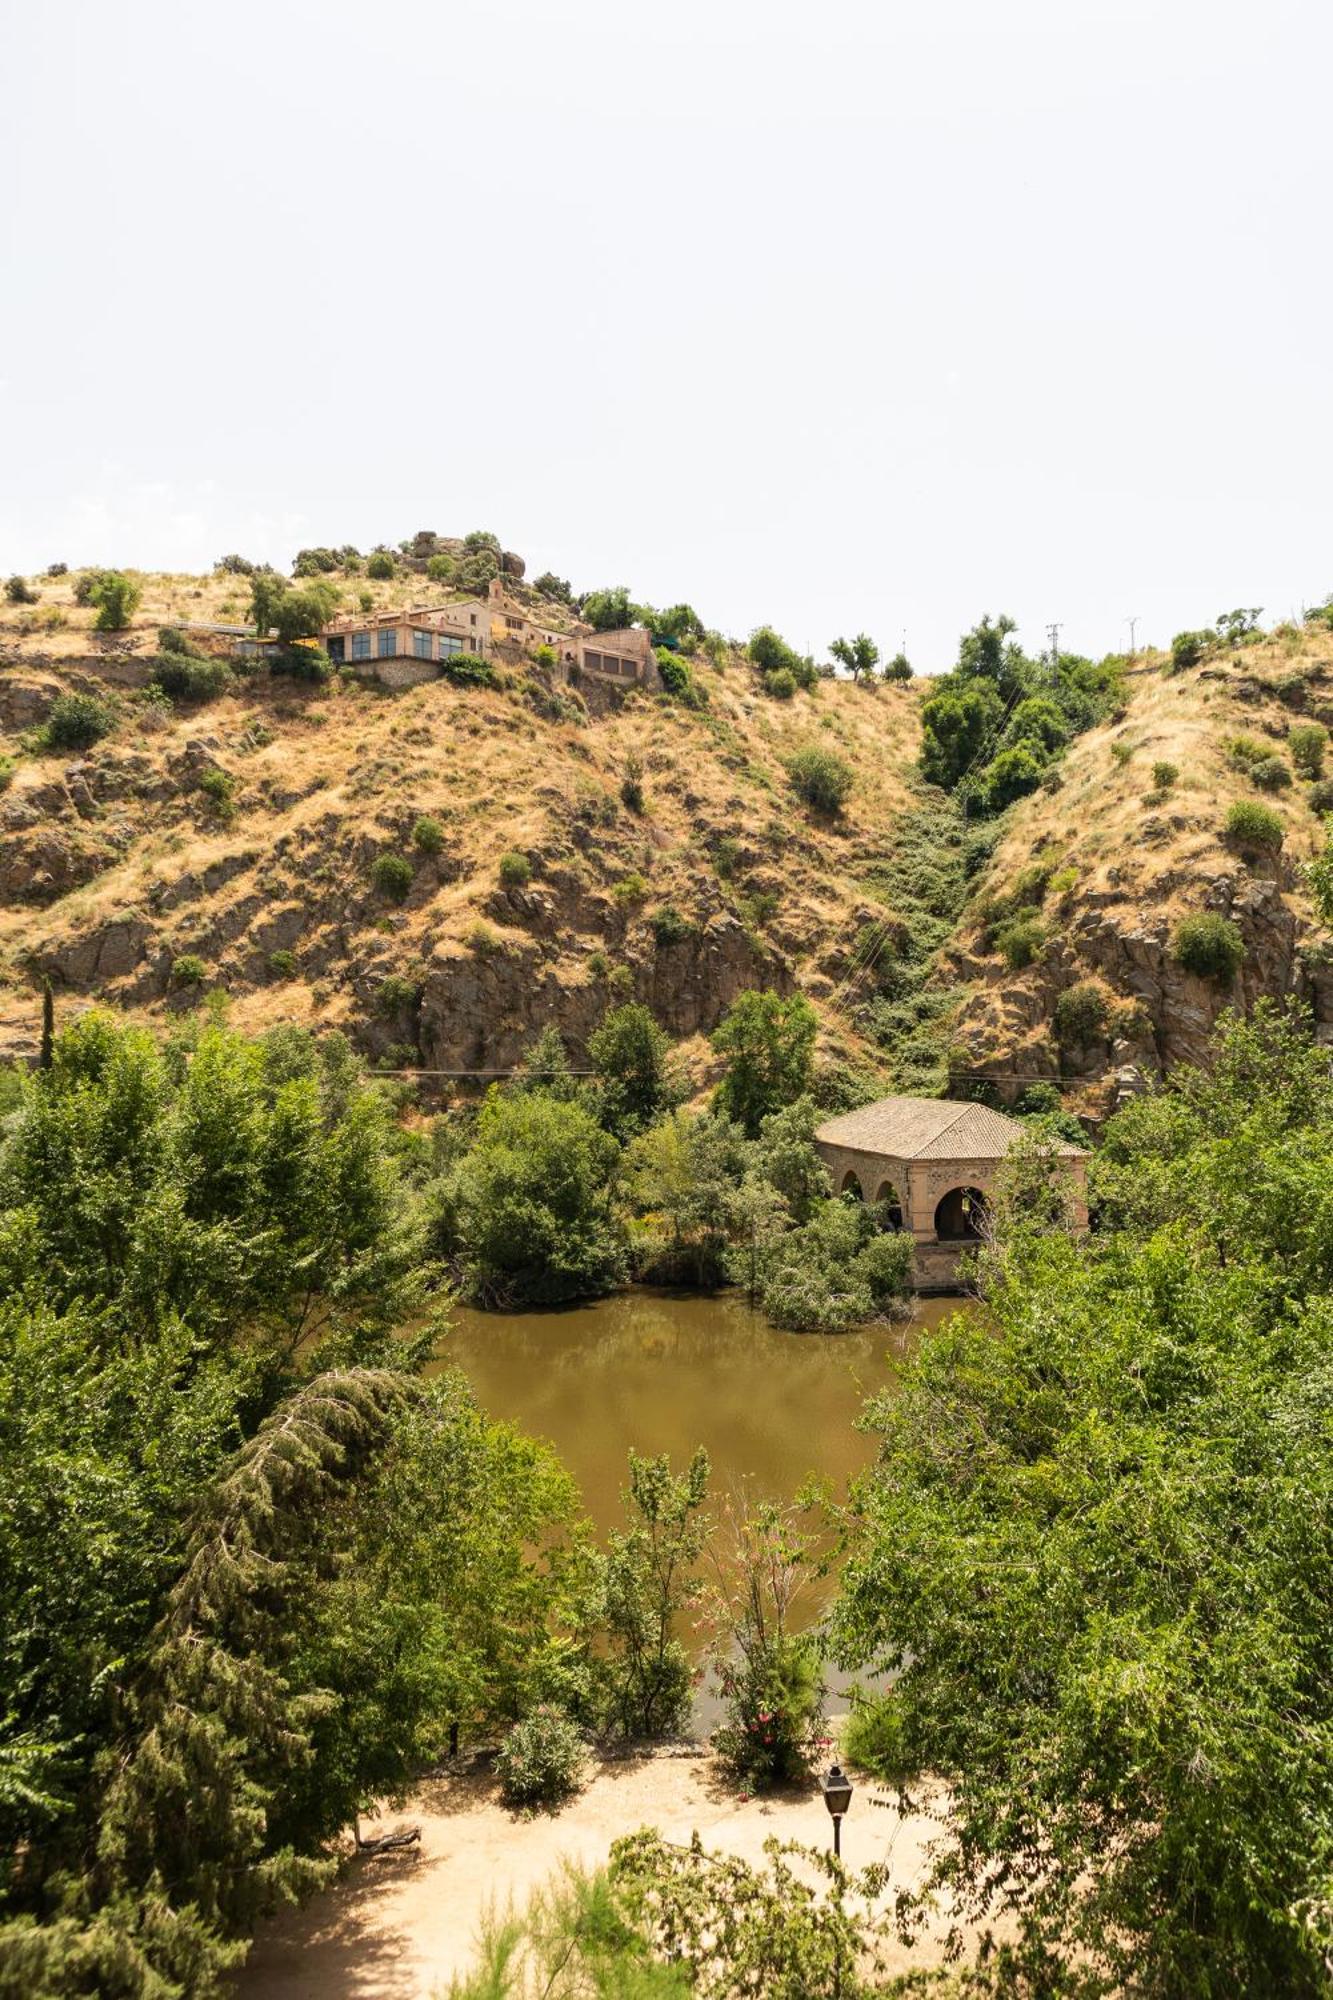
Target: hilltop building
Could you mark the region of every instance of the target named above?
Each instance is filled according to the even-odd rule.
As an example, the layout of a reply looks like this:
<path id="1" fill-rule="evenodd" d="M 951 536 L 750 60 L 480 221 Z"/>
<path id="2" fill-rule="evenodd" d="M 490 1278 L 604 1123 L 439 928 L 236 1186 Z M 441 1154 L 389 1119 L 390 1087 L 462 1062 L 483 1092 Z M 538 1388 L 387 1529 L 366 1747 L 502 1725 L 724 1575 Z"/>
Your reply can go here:
<path id="1" fill-rule="evenodd" d="M 915 1283 L 920 1292 L 944 1292 L 956 1287 L 959 1256 L 983 1237 L 997 1168 L 1025 1127 L 1019 1122 L 981 1104 L 892 1096 L 823 1122 L 814 1133 L 815 1148 L 832 1176 L 835 1190 L 877 1204 L 888 1203 L 894 1227 L 910 1231 L 915 1241 Z M 1078 1224 L 1086 1226 L 1086 1149 L 1061 1141 L 1057 1146 L 1075 1183 Z"/>
<path id="2" fill-rule="evenodd" d="M 460 654 L 515 664 L 540 646 L 552 650 L 556 677 L 566 682 L 587 674 L 597 679 L 657 688 L 661 683 L 649 633 L 637 627 L 597 634 L 584 624 L 567 630 L 536 620 L 525 606 L 508 596 L 499 577 L 492 579 L 486 600 L 465 596 L 437 606 L 352 613 L 337 617 L 322 629 L 322 640 L 334 664 L 347 664 L 389 686 L 400 687 L 433 678 Z"/>

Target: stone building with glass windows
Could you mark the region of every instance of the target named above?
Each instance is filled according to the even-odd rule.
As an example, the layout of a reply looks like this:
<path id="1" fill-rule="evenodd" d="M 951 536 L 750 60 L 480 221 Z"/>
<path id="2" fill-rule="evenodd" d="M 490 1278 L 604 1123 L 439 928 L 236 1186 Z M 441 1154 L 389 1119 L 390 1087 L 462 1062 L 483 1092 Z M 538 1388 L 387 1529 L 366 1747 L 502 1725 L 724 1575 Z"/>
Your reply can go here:
<path id="1" fill-rule="evenodd" d="M 650 635 L 639 627 L 596 634 L 585 625 L 567 631 L 534 619 L 523 605 L 508 597 L 498 576 L 490 583 L 487 598 L 464 597 L 439 606 L 347 614 L 329 622 L 322 630 L 322 640 L 334 665 L 346 664 L 389 687 L 401 687 L 434 678 L 461 654 L 515 664 L 541 647 L 550 648 L 554 676 L 561 681 L 578 680 L 584 673 L 599 681 L 655 687 L 661 684 Z"/>
<path id="2" fill-rule="evenodd" d="M 1026 1130 L 1020 1122 L 981 1104 L 892 1096 L 826 1121 L 816 1129 L 814 1146 L 831 1174 L 835 1191 L 886 1206 L 891 1226 L 910 1232 L 915 1241 L 915 1284 L 920 1292 L 942 1292 L 956 1288 L 959 1255 L 984 1237 L 996 1171 L 1012 1145 Z M 1067 1142 L 1056 1144 L 1074 1184 L 1077 1222 L 1086 1226 L 1086 1150 Z"/>

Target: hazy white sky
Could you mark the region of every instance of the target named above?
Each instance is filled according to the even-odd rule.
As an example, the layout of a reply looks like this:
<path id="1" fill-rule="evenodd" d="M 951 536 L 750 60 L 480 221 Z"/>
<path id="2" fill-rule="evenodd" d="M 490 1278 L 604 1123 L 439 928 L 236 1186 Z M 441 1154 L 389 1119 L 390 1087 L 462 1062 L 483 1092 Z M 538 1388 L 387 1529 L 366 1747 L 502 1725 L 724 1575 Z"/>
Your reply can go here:
<path id="1" fill-rule="evenodd" d="M 286 565 L 299 545 L 492 527 L 529 561 L 586 585 L 622 582 L 651 602 L 690 598 L 708 622 L 738 634 L 771 620 L 804 648 L 862 627 L 927 669 L 949 664 L 959 631 L 985 610 L 1010 609 L 1032 647 L 1058 618 L 1066 645 L 1097 653 L 1124 643 L 1128 613 L 1156 640 L 1243 602 L 1275 616 L 1333 590 L 1333 261 L 1330 257 L 1332 11 L 1324 0 L 832 0 L 796 6 L 785 0 L 436 0 L 16 0 L 5 12 L 6 111 L 0 210 L 0 571 L 64 561 L 200 567 L 232 548 Z"/>

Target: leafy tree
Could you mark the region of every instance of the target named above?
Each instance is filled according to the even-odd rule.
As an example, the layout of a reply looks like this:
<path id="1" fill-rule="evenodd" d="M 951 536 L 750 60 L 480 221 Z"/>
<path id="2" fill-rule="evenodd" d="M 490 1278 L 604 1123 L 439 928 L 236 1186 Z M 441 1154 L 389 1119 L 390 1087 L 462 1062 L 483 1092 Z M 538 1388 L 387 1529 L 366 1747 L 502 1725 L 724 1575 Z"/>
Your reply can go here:
<path id="1" fill-rule="evenodd" d="M 655 1281 L 715 1286 L 725 1282 L 730 1231 L 734 1220 L 736 1189 L 745 1168 L 746 1150 L 741 1130 L 723 1118 L 695 1115 L 680 1109 L 642 1132 L 627 1148 L 623 1170 L 623 1187 L 630 1204 L 643 1221 L 648 1244 L 640 1244 L 636 1252 L 644 1275 Z"/>
<path id="2" fill-rule="evenodd" d="M 1322 777 L 1324 758 L 1328 743 L 1328 731 L 1321 723 L 1306 723 L 1291 726 L 1288 739 L 1292 761 L 1302 776 L 1312 781 Z"/>
<path id="3" fill-rule="evenodd" d="M 1003 702 L 994 689 L 984 682 L 952 691 L 942 692 L 925 703 L 922 710 L 923 740 L 921 758 L 922 773 L 928 782 L 952 790 L 991 742 L 1002 716 Z"/>
<path id="4" fill-rule="evenodd" d="M 642 607 L 643 622 L 648 626 L 655 645 L 665 639 L 692 650 L 702 642 L 705 629 L 702 621 L 693 607 L 686 603 L 680 603 L 664 610 Z"/>
<path id="5" fill-rule="evenodd" d="M 817 743 L 800 748 L 785 761 L 790 783 L 798 796 L 815 811 L 831 816 L 839 813 L 853 789 L 854 774 L 847 762 L 835 753 Z"/>
<path id="6" fill-rule="evenodd" d="M 601 1118 L 605 1126 L 622 1142 L 650 1124 L 669 1106 L 675 1094 L 668 1067 L 670 1043 L 648 1008 L 633 1003 L 609 1010 L 587 1043 L 589 1060 L 598 1079 Z"/>
<path id="7" fill-rule="evenodd" d="M 778 674 L 788 674 L 795 686 L 810 689 L 816 684 L 818 676 L 812 660 L 795 652 L 770 626 L 762 626 L 751 634 L 747 649 L 750 658 L 769 684 Z"/>
<path id="8" fill-rule="evenodd" d="M 909 659 L 905 652 L 900 651 L 886 662 L 882 671 L 884 680 L 891 682 L 907 682 L 913 678 L 913 670 Z"/>
<path id="9" fill-rule="evenodd" d="M 1332 1095 L 1327 1059 L 1296 1021 L 1268 1007 L 1223 1027 L 1208 1071 L 1184 1072 L 1113 1119 L 1094 1166 L 1103 1227 L 1090 1241 L 1019 1221 L 984 1272 L 986 1323 L 956 1319 L 924 1338 L 893 1391 L 870 1408 L 881 1451 L 849 1524 L 855 1539 L 831 1635 L 839 1662 L 890 1676 L 880 1774 L 901 1787 L 928 1773 L 950 1785 L 950 1817 L 921 1894 L 944 1885 L 959 1919 L 983 1923 L 1003 1908 L 1014 1937 L 990 1961 L 997 1990 L 1165 1995 L 1324 1992 L 1330 1934 L 1328 1759 L 1333 1733 L 1333 1656 L 1326 1605 L 1333 1582 L 1333 1474 L 1327 1446 Z"/>
<path id="10" fill-rule="evenodd" d="M 612 1212 L 611 1179 L 619 1157 L 616 1142 L 580 1104 L 558 1102 L 544 1094 L 507 1095 L 492 1090 L 481 1108 L 473 1144 L 455 1170 L 450 1191 L 457 1257 L 465 1290 L 477 1302 L 493 1306 L 557 1302 L 611 1291 L 625 1277 L 625 1246 Z"/>
<path id="11" fill-rule="evenodd" d="M 1216 641 L 1217 633 L 1212 628 L 1200 630 L 1188 630 L 1175 634 L 1171 646 L 1172 667 L 1178 671 L 1186 670 L 1200 664 Z"/>
<path id="12" fill-rule="evenodd" d="M 39 602 L 39 593 L 30 587 L 25 578 L 17 573 L 7 579 L 5 586 L 5 595 L 8 602 L 15 605 L 30 605 Z"/>
<path id="13" fill-rule="evenodd" d="M 863 633 L 850 640 L 841 637 L 831 642 L 829 650 L 833 658 L 847 669 L 854 681 L 858 683 L 863 675 L 871 678 L 879 661 L 879 649 L 869 636 Z"/>
<path id="14" fill-rule="evenodd" d="M 955 674 L 960 682 L 979 681 L 990 684 L 1005 702 L 1027 686 L 1031 673 L 1031 664 L 1010 637 L 1016 629 L 1015 621 L 1005 613 L 994 619 L 987 615 L 960 640 L 959 653 Z"/>
<path id="15" fill-rule="evenodd" d="M 629 627 L 635 623 L 638 614 L 626 588 L 621 586 L 588 593 L 583 600 L 581 610 L 583 618 L 597 631 L 607 631 Z"/>
<path id="16" fill-rule="evenodd" d="M 712 1036 L 712 1047 L 726 1061 L 726 1070 L 715 1099 L 718 1111 L 739 1123 L 750 1137 L 756 1136 L 764 1119 L 803 1095 L 809 1088 L 818 1017 L 809 1002 L 800 993 L 784 998 L 774 993 L 749 990 L 739 995 Z"/>
<path id="17" fill-rule="evenodd" d="M 128 627 L 141 599 L 143 585 L 136 579 L 117 571 L 104 571 L 97 574 L 89 593 L 89 601 L 98 609 L 94 627 L 101 632 L 120 632 Z"/>
<path id="18" fill-rule="evenodd" d="M 698 1449 L 684 1475 L 673 1476 L 667 1455 L 645 1459 L 630 1449 L 629 1484 L 623 1495 L 630 1526 L 612 1533 L 604 1565 L 604 1613 L 608 1650 L 604 1666 L 606 1703 L 611 1721 L 628 1737 L 648 1737 L 679 1732 L 689 1716 L 692 1677 L 689 1659 L 675 1629 L 681 1612 L 698 1597 L 702 1586 L 696 1570 L 709 1529 L 705 1509 L 710 1468 L 706 1451 Z"/>
<path id="19" fill-rule="evenodd" d="M 1219 615 L 1216 621 L 1217 631 L 1226 642 L 1234 647 L 1257 632 L 1262 607 L 1241 607 Z"/>
<path id="20" fill-rule="evenodd" d="M 988 811 L 995 813 L 1004 810 L 1008 805 L 1038 789 L 1046 762 L 1045 754 L 1027 743 L 1019 743 L 1001 750 L 987 766 L 979 791 Z"/>
<path id="21" fill-rule="evenodd" d="M 366 571 L 368 579 L 384 581 L 390 580 L 395 576 L 397 567 L 393 555 L 384 549 L 372 553 L 367 560 Z"/>
<path id="22" fill-rule="evenodd" d="M 534 580 L 533 588 L 541 595 L 554 602 L 572 605 L 574 600 L 571 587 L 567 580 L 560 578 L 548 570 Z"/>
<path id="23" fill-rule="evenodd" d="M 795 1631 L 793 1617 L 813 1565 L 814 1545 L 795 1508 L 764 1501 L 755 1505 L 731 1501 L 708 1546 L 713 1575 L 705 1603 L 712 1627 L 711 1655 L 728 1718 L 713 1739 L 723 1761 L 740 1779 L 760 1787 L 797 1780 L 807 1771 L 811 1757 L 822 1744 L 822 1696 L 817 1647 L 812 1633 Z"/>
<path id="24" fill-rule="evenodd" d="M 499 538 L 493 533 L 489 531 L 474 530 L 465 535 L 462 546 L 466 554 L 473 556 L 489 552 L 498 558 L 501 553 L 501 544 Z"/>

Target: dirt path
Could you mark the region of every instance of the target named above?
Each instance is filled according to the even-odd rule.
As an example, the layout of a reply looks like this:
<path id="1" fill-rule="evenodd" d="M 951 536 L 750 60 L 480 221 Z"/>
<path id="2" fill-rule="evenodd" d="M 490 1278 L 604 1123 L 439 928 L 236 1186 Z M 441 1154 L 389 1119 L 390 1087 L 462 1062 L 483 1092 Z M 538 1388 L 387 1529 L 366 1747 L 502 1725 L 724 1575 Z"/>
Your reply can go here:
<path id="1" fill-rule="evenodd" d="M 566 1858 L 592 1867 L 604 1863 L 612 1839 L 643 1826 L 655 1826 L 668 1838 L 685 1841 L 697 1829 L 707 1847 L 758 1860 L 769 1836 L 815 1844 L 829 1841 L 829 1820 L 818 1789 L 743 1802 L 710 1756 L 658 1753 L 640 1759 L 599 1763 L 586 1790 L 557 1815 L 522 1819 L 501 1806 L 495 1779 L 482 1773 L 431 1781 L 416 1794 L 402 1814 L 362 1828 L 364 1835 L 416 1822 L 421 1826 L 421 1848 L 379 1858 L 358 1858 L 334 1888 L 264 1928 L 236 1987 L 241 2000 L 435 2000 L 474 1960 L 478 1917 L 488 1904 L 522 1906 L 529 1891 L 546 1880 Z M 852 1866 L 879 1860 L 892 1864 L 892 1889 L 918 1880 L 933 1823 L 871 1806 L 863 1784 L 844 1828 L 844 1856 Z M 932 1961 L 926 1948 L 902 1954 L 895 1971 Z"/>

